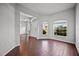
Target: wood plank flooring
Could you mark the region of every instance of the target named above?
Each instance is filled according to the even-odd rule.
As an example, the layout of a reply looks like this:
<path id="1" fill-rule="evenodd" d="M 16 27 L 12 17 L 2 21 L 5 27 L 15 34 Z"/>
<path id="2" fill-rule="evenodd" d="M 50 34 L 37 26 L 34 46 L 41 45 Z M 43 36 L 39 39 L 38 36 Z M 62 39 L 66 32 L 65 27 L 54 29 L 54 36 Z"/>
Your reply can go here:
<path id="1" fill-rule="evenodd" d="M 24 36 L 21 37 L 21 40 L 20 53 L 21 51 L 20 55 L 24 56 L 28 56 L 26 55 L 31 56 L 77 56 L 78 54 L 78 53 L 74 44 L 71 44 L 59 41 L 48 39 L 44 40 L 46 39 L 42 39 L 38 40 L 32 37 L 30 37 L 28 45 L 26 45 L 27 43 L 26 44 L 27 40 Z"/>
<path id="2" fill-rule="evenodd" d="M 78 53 L 74 44 L 67 43 L 59 41 L 58 41 L 51 39 L 43 39 L 37 40 L 37 39 L 33 37 L 29 37 L 29 40 L 27 40 L 25 35 L 21 35 L 20 38 L 20 46 L 16 47 L 5 56 L 78 56 Z"/>

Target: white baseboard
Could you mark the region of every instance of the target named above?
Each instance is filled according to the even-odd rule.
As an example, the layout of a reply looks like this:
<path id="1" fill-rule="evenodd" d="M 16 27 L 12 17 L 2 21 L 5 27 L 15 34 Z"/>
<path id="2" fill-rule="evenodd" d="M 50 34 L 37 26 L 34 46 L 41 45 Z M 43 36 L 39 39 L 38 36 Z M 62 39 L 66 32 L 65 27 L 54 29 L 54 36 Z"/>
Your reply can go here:
<path id="1" fill-rule="evenodd" d="M 3 56 L 5 56 L 7 54 L 13 49 L 18 46 L 20 46 L 20 44 L 18 44 L 12 47 L 12 48 L 2 55 Z"/>
<path id="2" fill-rule="evenodd" d="M 74 44 L 76 43 L 74 42 L 64 40 L 60 40 L 52 38 L 38 38 L 41 39 L 47 39 L 56 40 L 69 43 Z"/>
<path id="3" fill-rule="evenodd" d="M 75 44 L 75 42 L 69 41 L 59 40 L 57 41 L 67 42 L 68 43 Z M 53 40 L 57 40 L 58 39 L 55 39 Z"/>

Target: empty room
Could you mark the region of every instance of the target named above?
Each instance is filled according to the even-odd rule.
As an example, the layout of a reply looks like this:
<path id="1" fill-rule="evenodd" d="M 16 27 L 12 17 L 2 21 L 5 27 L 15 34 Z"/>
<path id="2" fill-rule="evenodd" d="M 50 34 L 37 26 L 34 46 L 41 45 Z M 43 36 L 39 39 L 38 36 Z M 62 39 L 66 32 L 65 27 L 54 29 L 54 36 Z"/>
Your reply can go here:
<path id="1" fill-rule="evenodd" d="M 79 35 L 78 37 L 79 33 L 79 4 L 77 3 L 0 3 L 0 56 L 79 56 Z"/>

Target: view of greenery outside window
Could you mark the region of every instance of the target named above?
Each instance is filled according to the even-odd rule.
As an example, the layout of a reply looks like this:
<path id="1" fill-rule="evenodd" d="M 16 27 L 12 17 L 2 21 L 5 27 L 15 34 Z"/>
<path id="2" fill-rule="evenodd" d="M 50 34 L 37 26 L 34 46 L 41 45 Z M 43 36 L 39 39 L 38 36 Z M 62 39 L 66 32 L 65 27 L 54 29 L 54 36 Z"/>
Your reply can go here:
<path id="1" fill-rule="evenodd" d="M 43 28 L 42 33 L 43 35 L 47 35 L 48 31 L 48 23 L 46 22 L 43 23 Z"/>
<path id="2" fill-rule="evenodd" d="M 54 35 L 65 36 L 67 36 L 67 23 L 65 22 L 58 22 L 54 24 Z"/>

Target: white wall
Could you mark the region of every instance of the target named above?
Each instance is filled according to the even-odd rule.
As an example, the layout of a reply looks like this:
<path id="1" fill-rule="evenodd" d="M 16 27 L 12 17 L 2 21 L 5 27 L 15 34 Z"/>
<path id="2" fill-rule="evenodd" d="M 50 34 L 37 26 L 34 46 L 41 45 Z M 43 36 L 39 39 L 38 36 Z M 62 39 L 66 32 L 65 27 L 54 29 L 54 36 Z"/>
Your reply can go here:
<path id="1" fill-rule="evenodd" d="M 76 9 L 76 46 L 79 53 L 79 4 L 77 4 Z"/>
<path id="2" fill-rule="evenodd" d="M 54 15 L 45 16 L 39 17 L 38 21 L 39 23 L 39 38 L 50 38 L 58 40 L 67 42 L 72 43 L 74 43 L 75 42 L 74 37 L 74 27 L 75 13 L 75 9 L 74 8 L 70 8 L 72 9 L 65 10 L 61 12 L 53 14 Z M 53 33 L 53 22 L 58 20 L 67 20 L 68 24 L 68 25 L 67 29 L 68 27 L 67 32 L 67 36 L 65 37 L 59 36 L 55 36 L 51 33 Z M 45 37 L 42 33 L 42 29 L 41 31 L 42 27 L 42 23 L 44 22 L 48 22 L 48 29 L 49 27 L 48 31 L 48 35 Z"/>
<path id="3" fill-rule="evenodd" d="M 20 45 L 20 13 L 18 9 L 18 7 L 15 3 L 15 43 L 16 45 Z"/>
<path id="4" fill-rule="evenodd" d="M 38 21 L 34 21 L 32 22 L 31 23 L 31 36 L 36 37 L 38 37 L 38 33 L 39 35 L 38 30 Z"/>
<path id="5" fill-rule="evenodd" d="M 15 12 L 14 7 L 9 4 L 0 4 L 0 55 L 4 55 L 8 52 L 14 47 L 15 47 Z"/>

